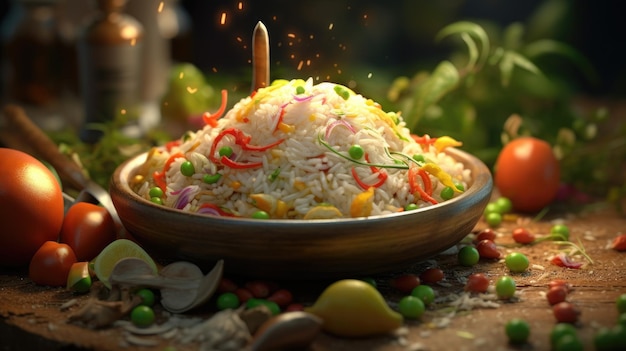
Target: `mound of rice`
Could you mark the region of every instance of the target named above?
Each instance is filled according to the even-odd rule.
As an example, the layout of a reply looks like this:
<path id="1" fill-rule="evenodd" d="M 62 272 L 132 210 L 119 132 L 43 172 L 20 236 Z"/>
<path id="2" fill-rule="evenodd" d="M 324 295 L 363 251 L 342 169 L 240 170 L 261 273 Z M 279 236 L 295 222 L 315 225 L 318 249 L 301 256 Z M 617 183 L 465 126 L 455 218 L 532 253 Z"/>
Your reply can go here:
<path id="1" fill-rule="evenodd" d="M 434 138 L 412 136 L 399 114 L 383 111 L 380 105 L 340 85 L 326 82 L 315 84 L 310 80 L 279 80 L 241 100 L 222 117 L 205 115 L 206 126 L 195 132 L 189 132 L 179 140 L 151 150 L 145 163 L 137 169 L 132 186 L 139 195 L 165 206 L 193 212 L 226 216 L 305 219 L 374 216 L 427 206 L 446 200 L 461 193 L 470 178 L 469 171 L 441 150 L 461 144 L 448 137 Z M 451 188 L 443 198 L 440 192 L 447 187 Z"/>

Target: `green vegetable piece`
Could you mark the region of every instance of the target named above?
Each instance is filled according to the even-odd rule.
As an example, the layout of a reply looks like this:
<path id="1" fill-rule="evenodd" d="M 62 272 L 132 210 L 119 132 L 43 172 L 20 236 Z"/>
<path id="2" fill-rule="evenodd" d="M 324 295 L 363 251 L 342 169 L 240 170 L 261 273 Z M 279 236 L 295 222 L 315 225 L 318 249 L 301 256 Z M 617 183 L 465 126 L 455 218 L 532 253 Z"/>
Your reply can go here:
<path id="1" fill-rule="evenodd" d="M 530 327 L 528 323 L 524 320 L 517 318 L 515 318 L 508 321 L 505 326 L 505 331 L 510 343 L 515 344 L 521 344 L 526 343 L 530 334 Z"/>
<path id="2" fill-rule="evenodd" d="M 398 306 L 398 310 L 403 317 L 410 319 L 416 319 L 421 317 L 425 310 L 425 305 L 423 301 L 419 298 L 414 296 L 405 296 L 399 301 Z"/>
<path id="3" fill-rule="evenodd" d="M 185 176 L 189 177 L 195 174 L 195 168 L 192 162 L 188 161 L 186 161 L 182 163 L 180 167 L 180 172 Z"/>
<path id="4" fill-rule="evenodd" d="M 142 305 L 137 305 L 131 312 L 130 319 L 133 324 L 138 327 L 147 327 L 153 324 L 155 320 L 155 314 L 152 308 L 148 306 Z"/>
<path id="5" fill-rule="evenodd" d="M 496 227 L 500 225 L 502 221 L 502 215 L 499 213 L 495 212 L 491 212 L 486 215 L 485 220 L 490 227 Z"/>
<path id="6" fill-rule="evenodd" d="M 465 187 L 464 185 L 460 183 L 456 183 L 455 186 L 459 191 L 465 191 Z"/>
<path id="7" fill-rule="evenodd" d="M 477 249 L 473 246 L 463 246 L 459 251 L 457 256 L 459 264 L 464 266 L 469 267 L 476 265 L 480 259 L 480 255 Z"/>
<path id="8" fill-rule="evenodd" d="M 235 309 L 239 307 L 240 305 L 240 301 L 237 295 L 231 292 L 226 292 L 218 296 L 216 303 L 218 309 L 220 310 L 231 309 Z"/>
<path id="9" fill-rule="evenodd" d="M 361 278 L 362 281 L 366 282 L 372 286 L 372 287 L 377 288 L 377 283 L 375 279 L 370 277 L 364 277 L 366 278 Z"/>
<path id="10" fill-rule="evenodd" d="M 305 88 L 302 86 L 297 86 L 296 89 L 296 95 L 299 95 L 304 93 L 305 92 Z"/>
<path id="11" fill-rule="evenodd" d="M 567 335 L 571 335 L 576 336 L 577 334 L 577 330 L 572 324 L 568 323 L 557 323 L 552 329 L 550 335 L 550 341 L 553 348 L 554 348 L 559 340 L 563 337 Z"/>
<path id="12" fill-rule="evenodd" d="M 276 168 L 269 176 L 268 174 L 268 180 L 271 182 L 275 181 L 278 177 L 281 171 L 281 169 L 280 168 Z"/>
<path id="13" fill-rule="evenodd" d="M 413 203 L 410 203 L 405 206 L 405 211 L 410 211 L 415 210 L 419 208 L 417 204 Z"/>
<path id="14" fill-rule="evenodd" d="M 359 145 L 354 145 L 350 147 L 348 152 L 351 158 L 357 160 L 361 159 L 364 155 L 364 151 L 362 147 Z"/>
<path id="15" fill-rule="evenodd" d="M 280 308 L 277 303 L 268 300 L 256 298 L 251 298 L 247 300 L 246 304 L 246 308 L 249 309 L 263 305 L 267 307 L 272 313 L 273 315 L 277 315 L 281 313 Z"/>
<path id="16" fill-rule="evenodd" d="M 577 335 L 565 335 L 559 339 L 555 344 L 554 351 L 583 351 L 584 349 L 583 344 Z"/>
<path id="17" fill-rule="evenodd" d="M 505 197 L 499 197 L 495 202 L 495 203 L 499 208 L 501 214 L 508 213 L 512 210 L 512 204 L 511 200 Z"/>
<path id="18" fill-rule="evenodd" d="M 424 155 L 420 154 L 416 154 L 411 157 L 416 161 L 420 163 L 425 163 L 426 161 Z"/>
<path id="19" fill-rule="evenodd" d="M 140 297 L 142 301 L 141 304 L 142 305 L 146 306 L 151 307 L 154 305 L 155 301 L 155 296 L 153 291 L 149 289 L 145 288 L 143 288 L 136 291 L 135 294 L 136 295 Z"/>
<path id="20" fill-rule="evenodd" d="M 339 96 L 345 100 L 348 100 L 350 96 L 350 92 L 344 87 L 339 85 L 335 85 L 334 90 Z"/>
<path id="21" fill-rule="evenodd" d="M 270 215 L 265 211 L 260 210 L 253 213 L 252 218 L 257 219 L 269 219 L 270 217 Z"/>
<path id="22" fill-rule="evenodd" d="M 512 272 L 517 273 L 524 272 L 529 266 L 529 261 L 527 257 L 523 254 L 518 252 L 512 252 L 505 257 L 505 263 L 507 267 Z"/>
<path id="23" fill-rule="evenodd" d="M 413 289 L 411 293 L 411 295 L 417 297 L 422 300 L 425 305 L 427 306 L 434 302 L 435 294 L 434 290 L 430 286 L 426 285 L 419 285 Z"/>
<path id="24" fill-rule="evenodd" d="M 155 187 L 157 186 L 153 187 L 149 190 L 149 195 L 152 199 L 152 197 L 156 197 L 160 198 L 161 197 L 164 195 L 163 190 L 159 187 Z"/>
<path id="25" fill-rule="evenodd" d="M 228 158 L 228 157 L 232 156 L 233 152 L 233 150 L 231 147 L 227 146 L 222 146 L 218 151 L 219 156 L 224 156 Z"/>
<path id="26" fill-rule="evenodd" d="M 487 204 L 483 212 L 484 215 L 486 216 L 491 213 L 500 213 L 500 208 L 495 202 L 491 202 Z"/>
<path id="27" fill-rule="evenodd" d="M 626 292 L 625 294 L 621 294 L 616 300 L 616 305 L 618 312 L 618 313 L 622 314 L 626 313 Z"/>
<path id="28" fill-rule="evenodd" d="M 218 182 L 221 179 L 222 175 L 218 173 L 214 174 L 205 174 L 203 177 L 203 182 L 207 184 L 214 184 Z"/>
<path id="29" fill-rule="evenodd" d="M 501 276 L 496 282 L 495 288 L 497 296 L 501 299 L 509 299 L 513 297 L 515 293 L 516 289 L 516 284 L 513 278 L 509 276 Z"/>
<path id="30" fill-rule="evenodd" d="M 159 205 L 163 205 L 163 201 L 162 198 L 158 197 L 151 197 L 150 201 L 154 203 Z"/>
<path id="31" fill-rule="evenodd" d="M 454 191 L 451 187 L 447 186 L 443 188 L 440 193 L 440 197 L 444 200 L 448 200 L 453 198 L 454 196 Z"/>
<path id="32" fill-rule="evenodd" d="M 551 235 L 556 236 L 561 236 L 565 241 L 569 240 L 569 237 L 570 233 L 569 229 L 566 225 L 560 224 L 556 224 L 551 228 L 550 233 Z"/>

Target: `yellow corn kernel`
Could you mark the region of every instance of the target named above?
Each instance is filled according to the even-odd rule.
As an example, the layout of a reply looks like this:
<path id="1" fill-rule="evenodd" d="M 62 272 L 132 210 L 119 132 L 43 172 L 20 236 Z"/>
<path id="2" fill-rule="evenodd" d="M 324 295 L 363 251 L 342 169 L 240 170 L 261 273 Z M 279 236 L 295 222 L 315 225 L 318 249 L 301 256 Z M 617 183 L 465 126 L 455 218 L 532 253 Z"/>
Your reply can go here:
<path id="1" fill-rule="evenodd" d="M 241 187 L 241 183 L 238 181 L 234 181 L 230 183 L 231 188 L 232 188 L 236 190 L 240 188 Z"/>
<path id="2" fill-rule="evenodd" d="M 294 184 L 294 188 L 295 188 L 299 191 L 306 189 L 306 184 L 304 182 L 300 181 L 295 181 Z"/>
<path id="3" fill-rule="evenodd" d="M 280 122 L 277 127 L 279 130 L 285 133 L 292 133 L 294 130 L 295 132 L 295 127 L 292 125 L 287 124 L 282 122 Z"/>

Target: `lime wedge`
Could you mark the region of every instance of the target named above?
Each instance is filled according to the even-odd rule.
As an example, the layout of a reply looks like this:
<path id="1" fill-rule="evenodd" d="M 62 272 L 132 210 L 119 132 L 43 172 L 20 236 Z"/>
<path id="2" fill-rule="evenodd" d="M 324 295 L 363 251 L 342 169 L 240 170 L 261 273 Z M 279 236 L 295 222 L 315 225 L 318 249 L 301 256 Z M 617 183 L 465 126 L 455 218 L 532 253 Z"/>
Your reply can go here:
<path id="1" fill-rule="evenodd" d="M 143 248 L 133 241 L 126 239 L 117 239 L 104 248 L 96 258 L 93 265 L 93 269 L 98 279 L 103 282 L 103 284 L 109 288 L 111 287 L 109 280 L 110 275 L 118 261 L 122 259 L 131 257 L 140 259 L 146 262 L 152 269 L 155 275 L 157 272 L 157 265 L 147 252 Z"/>

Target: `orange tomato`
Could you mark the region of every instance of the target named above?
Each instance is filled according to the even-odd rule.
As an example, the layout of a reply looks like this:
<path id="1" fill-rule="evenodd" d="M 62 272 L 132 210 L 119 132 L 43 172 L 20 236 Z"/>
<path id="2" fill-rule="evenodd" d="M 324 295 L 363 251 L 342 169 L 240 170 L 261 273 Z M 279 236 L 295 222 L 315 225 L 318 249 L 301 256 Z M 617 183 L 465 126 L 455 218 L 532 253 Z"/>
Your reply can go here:
<path id="1" fill-rule="evenodd" d="M 495 168 L 494 182 L 501 195 L 510 199 L 515 210 L 523 212 L 536 212 L 548 205 L 555 199 L 560 183 L 560 165 L 554 154 L 550 145 L 545 141 L 531 137 L 521 137 L 511 141 L 503 147 L 496 161 Z"/>
<path id="2" fill-rule="evenodd" d="M 39 285 L 56 286 L 66 286 L 67 282 L 67 278 L 72 265 L 78 261 L 71 247 L 65 244 L 54 241 L 46 241 L 36 252 L 33 256 L 29 266 L 29 278 L 35 283 Z"/>
<path id="3" fill-rule="evenodd" d="M 52 240 L 57 240 L 64 216 L 64 207 L 62 191 L 53 173 L 40 161 L 26 153 L 16 150 L 4 148 L 0 148 L 0 202 L 2 206 L 0 213 L 0 222 L 2 226 L 0 233 L 0 266 L 23 266 L 28 264 L 34 254 L 45 241 Z"/>
<path id="4" fill-rule="evenodd" d="M 79 261 L 90 261 L 94 258 L 110 243 L 114 240 L 116 236 L 114 223 L 112 217 L 106 209 L 97 205 L 85 202 L 77 202 L 70 207 L 65 215 L 60 234 L 60 242 L 68 244 L 73 250 L 76 256 Z"/>

